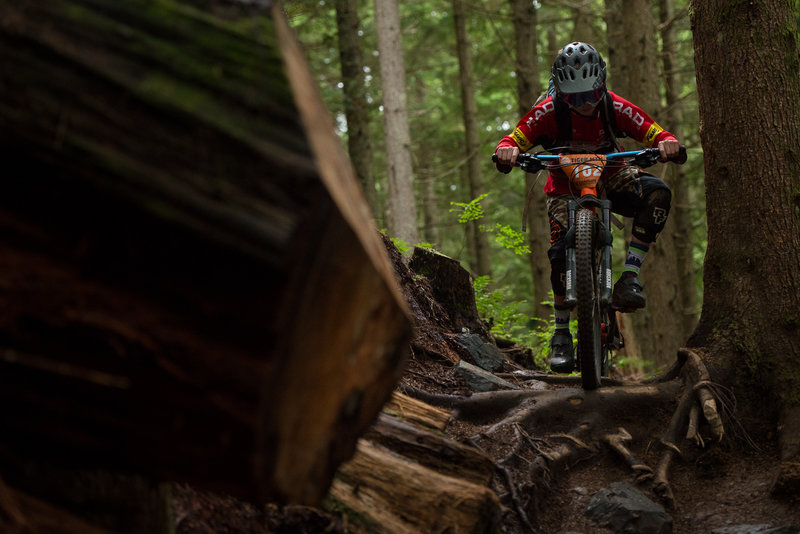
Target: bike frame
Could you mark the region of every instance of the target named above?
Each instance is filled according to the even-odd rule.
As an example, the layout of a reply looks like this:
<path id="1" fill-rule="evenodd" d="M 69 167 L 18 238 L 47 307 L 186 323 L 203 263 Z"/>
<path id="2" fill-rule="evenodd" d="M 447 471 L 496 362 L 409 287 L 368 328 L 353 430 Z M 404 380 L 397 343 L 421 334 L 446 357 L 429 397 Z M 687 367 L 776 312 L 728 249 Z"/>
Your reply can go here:
<path id="1" fill-rule="evenodd" d="M 599 197 L 597 185 L 609 161 L 630 158 L 635 166 L 645 167 L 655 164 L 661 156 L 658 147 L 641 150 L 606 154 L 518 154 L 516 163 L 524 172 L 532 173 L 552 167 L 562 168 L 567 177 L 575 198 L 568 200 L 568 229 L 565 237 L 566 253 L 566 305 L 578 308 L 578 325 L 579 364 L 584 389 L 599 388 L 601 376 L 607 376 L 610 351 L 622 348 L 624 344 L 616 319 L 617 310 L 612 303 L 611 249 L 612 245 L 611 222 L 611 201 Z M 680 164 L 686 162 L 686 148 L 681 145 L 679 154 L 670 160 Z M 576 254 L 579 247 L 581 279 L 577 281 Z M 498 158 L 496 153 L 492 159 L 497 162 Z M 583 296 L 578 303 L 578 292 Z"/>

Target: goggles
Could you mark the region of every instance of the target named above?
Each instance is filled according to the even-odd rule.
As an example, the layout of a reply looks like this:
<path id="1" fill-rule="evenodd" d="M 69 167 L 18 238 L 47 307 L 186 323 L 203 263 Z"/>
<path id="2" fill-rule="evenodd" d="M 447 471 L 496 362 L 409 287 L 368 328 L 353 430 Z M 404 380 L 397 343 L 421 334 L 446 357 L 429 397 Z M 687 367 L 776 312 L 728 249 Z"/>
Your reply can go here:
<path id="1" fill-rule="evenodd" d="M 587 103 L 592 104 L 596 104 L 603 97 L 603 92 L 599 88 L 594 90 L 586 91 L 578 93 L 570 93 L 562 94 L 562 99 L 572 107 L 579 108 Z"/>

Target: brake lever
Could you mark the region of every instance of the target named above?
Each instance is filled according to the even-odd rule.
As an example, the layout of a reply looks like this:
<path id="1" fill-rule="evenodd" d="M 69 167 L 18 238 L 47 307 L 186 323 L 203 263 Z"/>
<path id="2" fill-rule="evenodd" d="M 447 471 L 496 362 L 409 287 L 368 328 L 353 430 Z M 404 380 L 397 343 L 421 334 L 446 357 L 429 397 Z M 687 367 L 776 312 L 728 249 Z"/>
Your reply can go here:
<path id="1" fill-rule="evenodd" d="M 643 153 L 638 155 L 633 159 L 633 163 L 637 166 L 642 167 L 642 168 L 652 166 L 659 162 L 659 156 L 655 154 L 648 152 Z"/>
<path id="2" fill-rule="evenodd" d="M 546 168 L 546 165 L 541 161 L 535 158 L 531 158 L 519 163 L 519 167 L 526 173 L 533 173 L 537 172 Z"/>

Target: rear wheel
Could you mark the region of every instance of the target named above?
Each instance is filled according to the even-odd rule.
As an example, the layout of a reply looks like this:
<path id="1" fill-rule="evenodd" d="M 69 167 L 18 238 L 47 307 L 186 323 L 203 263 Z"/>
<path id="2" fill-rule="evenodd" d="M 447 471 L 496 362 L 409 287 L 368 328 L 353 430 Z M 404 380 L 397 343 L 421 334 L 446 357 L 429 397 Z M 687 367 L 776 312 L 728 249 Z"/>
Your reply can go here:
<path id="1" fill-rule="evenodd" d="M 592 211 L 585 209 L 579 209 L 575 216 L 576 234 L 575 259 L 578 327 L 577 334 L 577 349 L 581 368 L 582 384 L 584 389 L 596 389 L 600 384 L 602 362 L 601 319 L 599 303 L 598 271 L 594 243 L 594 229 L 595 217 Z"/>

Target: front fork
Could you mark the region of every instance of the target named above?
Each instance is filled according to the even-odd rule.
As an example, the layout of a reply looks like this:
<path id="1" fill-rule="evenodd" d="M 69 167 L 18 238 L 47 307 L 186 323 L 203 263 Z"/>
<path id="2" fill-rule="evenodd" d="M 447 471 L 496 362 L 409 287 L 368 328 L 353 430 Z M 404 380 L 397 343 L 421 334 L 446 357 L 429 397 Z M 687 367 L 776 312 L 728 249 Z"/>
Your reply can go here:
<path id="1" fill-rule="evenodd" d="M 597 235 L 598 245 L 601 253 L 600 258 L 600 306 L 606 308 L 610 305 L 612 296 L 612 265 L 611 254 L 613 243 L 613 237 L 611 231 L 611 202 L 608 200 L 600 200 L 601 217 Z"/>
<path id="2" fill-rule="evenodd" d="M 611 231 L 611 202 L 606 199 L 593 199 L 593 204 L 600 210 L 599 224 L 595 227 L 597 247 L 600 251 L 599 275 L 600 285 L 599 304 L 604 308 L 608 307 L 611 301 L 612 293 L 611 251 L 613 243 Z M 575 220 L 578 204 L 575 200 L 569 200 L 567 205 L 568 213 L 568 229 L 565 237 L 566 255 L 566 275 L 565 284 L 566 288 L 565 305 L 572 307 L 577 304 L 575 277 Z"/>

